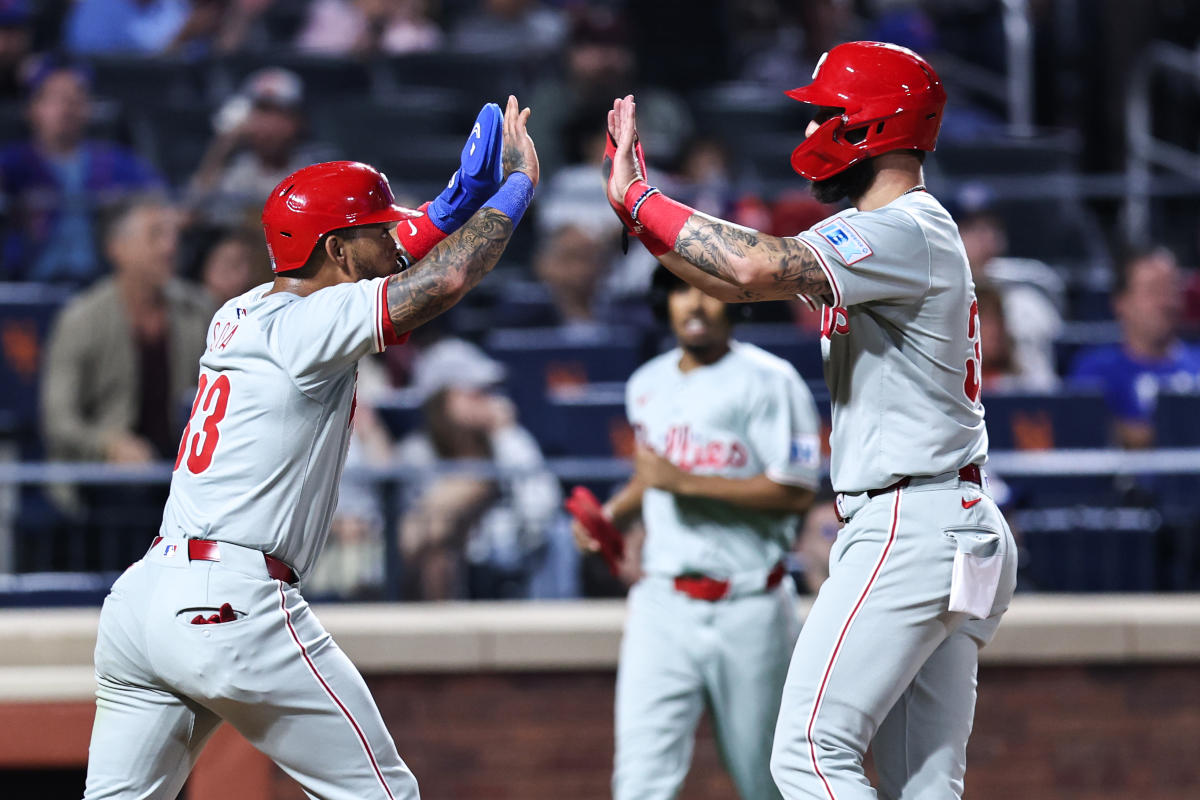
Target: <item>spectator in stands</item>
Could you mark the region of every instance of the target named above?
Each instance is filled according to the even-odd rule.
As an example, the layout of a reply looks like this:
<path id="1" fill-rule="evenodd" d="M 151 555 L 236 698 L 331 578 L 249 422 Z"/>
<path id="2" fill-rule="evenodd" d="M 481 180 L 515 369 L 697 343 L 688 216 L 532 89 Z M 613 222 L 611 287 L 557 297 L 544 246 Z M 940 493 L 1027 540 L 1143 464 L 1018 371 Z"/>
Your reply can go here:
<path id="1" fill-rule="evenodd" d="M 455 24 L 450 37 L 450 47 L 453 51 L 511 57 L 514 53 L 530 59 L 544 58 L 558 52 L 566 41 L 567 25 L 561 12 L 535 0 L 483 0 L 475 11 L 464 16 Z"/>
<path id="2" fill-rule="evenodd" d="M 31 51 L 32 33 L 30 25 L 31 15 L 28 0 L 0 0 L 0 102 L 11 102 L 23 100 L 25 87 L 22 74 Z"/>
<path id="3" fill-rule="evenodd" d="M 262 12 L 270 5 L 271 0 L 77 0 L 66 23 L 64 37 L 67 49 L 76 54 L 93 56 L 118 54 L 145 55 L 180 53 L 187 55 L 202 55 L 214 50 L 228 52 L 239 48 Z"/>
<path id="4" fill-rule="evenodd" d="M 267 282 L 270 278 L 269 268 L 259 254 L 263 251 L 261 237 L 239 230 L 227 230 L 216 239 L 203 258 L 200 273 L 200 279 L 215 307 L 219 307 L 232 298 L 240 295 L 259 283 Z"/>
<path id="5" fill-rule="evenodd" d="M 133 198 L 115 212 L 105 237 L 105 251 L 114 268 L 113 275 L 69 302 L 55 323 L 47 348 L 42 387 L 42 416 L 49 453 L 53 459 L 142 463 L 175 457 L 190 388 L 195 386 L 198 360 L 204 349 L 207 326 L 214 308 L 207 298 L 174 277 L 179 234 L 179 215 L 174 208 L 154 195 Z"/>
<path id="6" fill-rule="evenodd" d="M 976 284 L 988 280 L 1000 293 L 1006 318 L 1014 323 L 1009 331 L 1012 338 L 1012 362 L 1027 388 L 1050 389 L 1058 384 L 1053 343 L 1062 330 L 1063 282 L 1057 273 L 1045 263 L 1032 259 L 1006 257 L 1008 239 L 1003 220 L 994 210 L 985 205 L 972 208 L 958 215 L 958 226 Z"/>
<path id="7" fill-rule="evenodd" d="M 218 113 L 217 134 L 207 150 L 189 188 L 189 202 L 206 222 L 234 226 L 249 220 L 257 220 L 264 199 L 284 177 L 303 166 L 330 159 L 328 148 L 305 142 L 304 85 L 294 72 L 279 68 L 266 68 L 249 75 L 237 95 Z"/>
<path id="8" fill-rule="evenodd" d="M 164 201 L 151 196 L 132 199 L 115 213 L 105 235 L 105 252 L 115 268 L 113 275 L 71 301 L 56 320 L 46 348 L 41 391 L 41 416 L 48 456 L 58 460 L 138 464 L 174 460 L 197 376 L 197 363 L 205 347 L 206 331 L 213 309 L 203 294 L 173 278 L 179 231 L 179 213 Z M 165 487 L 111 486 L 76 492 L 64 488 L 56 495 L 64 510 L 74 516 L 84 514 L 91 540 L 116 548 L 117 556 L 99 565 L 109 570 L 128 563 L 158 529 Z"/>
<path id="9" fill-rule="evenodd" d="M 0 149 L 0 186 L 7 218 L 0 269 L 5 280 L 70 281 L 73 286 L 87 284 L 102 272 L 92 230 L 98 213 L 128 194 L 162 186 L 159 176 L 135 154 L 114 143 L 86 139 L 91 107 L 88 73 L 81 67 L 48 58 L 30 76 L 28 114 L 32 138 Z"/>
<path id="10" fill-rule="evenodd" d="M 572 328 L 591 328 L 616 321 L 610 298 L 602 289 L 602 282 L 612 255 L 605 239 L 598 238 L 590 231 L 572 224 L 567 224 L 545 233 L 539 240 L 533 263 L 535 275 L 550 304 L 551 313 L 547 319 L 539 320 L 537 324 Z"/>
<path id="11" fill-rule="evenodd" d="M 443 32 L 429 17 L 428 0 L 315 0 L 309 5 L 306 22 L 295 43 L 300 51 L 326 55 L 399 54 L 434 50 L 442 45 Z"/>
<path id="12" fill-rule="evenodd" d="M 1078 354 L 1070 374 L 1071 383 L 1077 387 L 1102 386 L 1113 419 L 1117 444 L 1130 449 L 1151 447 L 1155 439 L 1153 418 L 1158 392 L 1164 389 L 1195 390 L 1200 383 L 1200 349 L 1182 342 L 1178 335 L 1183 300 L 1181 271 L 1172 252 L 1162 247 L 1133 253 L 1125 259 L 1117 275 L 1113 293 L 1113 309 L 1122 329 L 1122 341 L 1116 344 L 1095 346 Z"/>
<path id="13" fill-rule="evenodd" d="M 398 463 L 409 468 L 413 477 L 400 529 L 400 548 L 405 564 L 405 592 L 412 599 L 439 599 L 519 596 L 526 592 L 532 563 L 542 549 L 553 545 L 546 538 L 558 513 L 561 496 L 557 479 L 543 468 L 543 455 L 530 433 L 518 425 L 513 404 L 493 388 L 504 378 L 504 368 L 467 342 L 448 338 L 429 347 L 416 365 L 415 390 L 423 398 L 424 428 L 401 441 L 396 452 Z M 521 470 L 521 474 L 497 479 L 467 474 L 437 474 L 433 469 L 440 461 L 474 459 L 500 469 Z"/>

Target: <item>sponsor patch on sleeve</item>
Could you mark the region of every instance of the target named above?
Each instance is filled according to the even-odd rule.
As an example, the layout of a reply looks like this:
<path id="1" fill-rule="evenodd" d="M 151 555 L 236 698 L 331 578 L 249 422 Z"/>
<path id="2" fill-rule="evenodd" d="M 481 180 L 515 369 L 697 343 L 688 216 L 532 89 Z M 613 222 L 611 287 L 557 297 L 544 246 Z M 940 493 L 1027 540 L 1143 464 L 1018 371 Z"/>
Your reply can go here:
<path id="1" fill-rule="evenodd" d="M 814 230 L 832 245 L 845 264 L 851 265 L 873 255 L 873 250 L 861 235 L 851 227 L 845 219 L 836 218 Z"/>
<path id="2" fill-rule="evenodd" d="M 807 468 L 817 468 L 820 463 L 820 451 L 819 436 L 812 434 L 806 434 L 792 438 L 789 451 L 789 461 L 792 465 Z"/>

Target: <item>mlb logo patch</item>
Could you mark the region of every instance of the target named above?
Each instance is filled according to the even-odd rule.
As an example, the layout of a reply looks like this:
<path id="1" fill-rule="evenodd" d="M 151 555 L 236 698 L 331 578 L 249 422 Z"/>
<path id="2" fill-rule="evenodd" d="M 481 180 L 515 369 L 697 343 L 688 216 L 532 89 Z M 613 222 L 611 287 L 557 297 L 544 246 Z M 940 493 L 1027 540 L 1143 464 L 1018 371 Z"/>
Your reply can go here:
<path id="1" fill-rule="evenodd" d="M 818 466 L 820 461 L 820 449 L 818 437 L 810 434 L 797 437 L 791 441 L 789 451 L 789 463 L 811 468 Z"/>
<path id="2" fill-rule="evenodd" d="M 174 544 L 168 544 L 164 546 L 163 555 L 165 557 L 172 557 L 176 555 L 178 551 L 178 546 Z"/>
<path id="3" fill-rule="evenodd" d="M 873 255 L 873 250 L 861 235 L 856 231 L 843 219 L 838 218 L 825 224 L 814 230 L 831 244 L 847 265 L 851 265 Z"/>

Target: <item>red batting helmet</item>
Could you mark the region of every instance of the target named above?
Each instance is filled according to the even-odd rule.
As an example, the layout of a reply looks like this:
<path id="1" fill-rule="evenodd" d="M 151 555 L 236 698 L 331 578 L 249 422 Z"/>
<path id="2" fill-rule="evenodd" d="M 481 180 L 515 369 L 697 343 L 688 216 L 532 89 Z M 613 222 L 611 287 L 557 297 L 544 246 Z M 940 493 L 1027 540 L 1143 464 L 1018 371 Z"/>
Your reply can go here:
<path id="1" fill-rule="evenodd" d="M 824 122 L 793 151 L 791 163 L 795 171 L 809 180 L 820 181 L 835 175 L 863 159 L 898 149 L 933 151 L 941 124 L 946 95 L 940 79 L 928 62 L 907 48 L 881 42 L 852 42 L 837 46 L 822 56 L 809 85 L 786 92 L 788 96 L 808 104 L 842 109 L 842 114 Z"/>
<path id="2" fill-rule="evenodd" d="M 337 229 L 406 219 L 421 216 L 420 212 L 396 205 L 386 176 L 369 165 L 349 160 L 321 163 L 300 169 L 287 177 L 274 189 L 264 205 L 262 220 L 273 271 L 277 273 L 298 269 L 306 263 L 321 236 Z"/>

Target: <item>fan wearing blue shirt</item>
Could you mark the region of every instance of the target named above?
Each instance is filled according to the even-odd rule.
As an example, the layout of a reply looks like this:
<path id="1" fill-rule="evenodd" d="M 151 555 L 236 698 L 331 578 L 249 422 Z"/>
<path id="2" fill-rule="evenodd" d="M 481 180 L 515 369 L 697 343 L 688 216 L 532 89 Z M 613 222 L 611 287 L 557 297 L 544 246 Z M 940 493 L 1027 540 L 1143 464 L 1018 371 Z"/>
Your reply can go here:
<path id="1" fill-rule="evenodd" d="M 1174 255 L 1165 248 L 1159 247 L 1135 253 L 1124 261 L 1113 290 L 1113 308 L 1122 330 L 1122 342 L 1088 348 L 1076 357 L 1070 376 L 1071 385 L 1081 388 L 1099 386 L 1103 391 L 1113 419 L 1115 437 L 1118 444 L 1129 449 L 1147 448 L 1155 443 L 1153 419 L 1159 391 L 1187 391 L 1200 387 L 1200 349 L 1181 341 L 1177 333 L 1183 306 L 1183 286 L 1181 273 Z"/>

